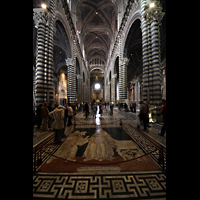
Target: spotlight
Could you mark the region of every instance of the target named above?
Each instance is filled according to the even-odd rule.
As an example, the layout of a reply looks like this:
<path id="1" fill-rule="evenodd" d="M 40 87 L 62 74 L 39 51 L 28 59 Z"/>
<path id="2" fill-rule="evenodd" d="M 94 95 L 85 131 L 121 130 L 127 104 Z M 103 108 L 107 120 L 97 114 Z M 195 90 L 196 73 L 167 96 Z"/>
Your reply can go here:
<path id="1" fill-rule="evenodd" d="M 41 7 L 45 9 L 46 9 L 47 5 L 46 7 L 46 4 L 41 4 Z"/>
<path id="2" fill-rule="evenodd" d="M 154 2 L 149 5 L 150 7 L 151 8 L 155 6 Z"/>

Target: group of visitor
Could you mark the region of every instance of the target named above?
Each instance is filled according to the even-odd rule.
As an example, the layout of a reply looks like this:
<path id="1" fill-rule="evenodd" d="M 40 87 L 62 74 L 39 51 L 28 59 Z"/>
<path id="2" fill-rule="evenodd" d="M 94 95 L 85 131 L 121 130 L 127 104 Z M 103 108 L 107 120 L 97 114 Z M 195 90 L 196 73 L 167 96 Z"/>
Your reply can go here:
<path id="1" fill-rule="evenodd" d="M 143 103 L 143 101 L 141 101 L 139 102 L 140 106 L 140 110 L 138 115 L 141 123 L 142 122 L 143 122 L 144 128 L 144 130 L 147 130 L 147 127 L 151 127 L 149 125 L 149 102 Z M 164 134 L 166 130 L 166 101 L 167 100 L 163 99 L 159 102 L 162 104 L 162 108 L 160 112 L 163 117 L 163 125 L 160 133 L 159 134 L 160 136 L 164 136 Z M 137 124 L 138 128 L 140 127 Z"/>
<path id="2" fill-rule="evenodd" d="M 59 139 L 64 134 L 65 126 L 71 126 L 72 124 L 72 116 L 76 114 L 76 104 L 67 103 L 63 108 L 63 106 L 56 103 L 52 105 L 51 103 L 47 104 L 47 102 L 44 102 L 43 106 L 41 103 L 37 108 L 36 113 L 36 115 L 33 107 L 33 129 L 34 127 L 35 122 L 37 122 L 37 129 L 40 129 L 41 123 L 42 125 L 42 131 L 47 131 L 52 125 L 52 127 L 55 131 L 55 141 Z M 147 130 L 147 127 L 151 127 L 149 125 L 149 102 L 143 103 L 145 102 L 141 101 L 139 103 L 140 105 L 138 117 L 139 117 L 140 122 L 142 122 L 144 126 L 144 130 Z M 159 135 L 163 137 L 166 130 L 166 100 L 162 99 L 160 103 L 162 104 L 162 109 L 160 113 L 162 114 L 163 118 L 163 125 L 161 131 Z M 85 103 L 78 104 L 80 109 L 79 110 L 82 108 L 85 113 L 86 118 L 88 117 L 89 113 L 89 104 L 87 100 Z M 91 105 L 91 109 L 93 113 L 93 118 L 96 118 L 97 110 L 97 103 L 92 101 Z M 130 102 L 130 106 L 131 112 L 137 113 L 136 112 L 136 103 L 134 102 Z M 99 113 L 102 117 L 103 111 L 103 105 L 105 105 L 105 109 L 107 110 L 106 108 L 106 104 L 98 103 L 99 107 Z M 123 103 L 118 103 L 118 108 L 121 110 L 122 107 L 124 107 L 126 112 L 127 108 L 128 110 L 126 102 L 123 106 Z M 112 116 L 113 112 L 113 103 L 111 103 L 110 106 L 110 113 Z M 67 120 L 68 118 L 68 122 L 67 124 Z"/>
<path id="3" fill-rule="evenodd" d="M 37 129 L 40 129 L 41 123 L 42 125 L 42 131 L 48 131 L 48 128 L 53 128 L 55 132 L 55 136 L 54 141 L 57 141 L 64 133 L 64 132 L 66 125 L 67 124 L 67 126 L 71 126 L 72 124 L 72 116 L 75 115 L 76 105 L 77 104 L 74 104 L 68 103 L 64 105 L 66 106 L 58 105 L 56 102 L 53 107 L 51 103 L 47 104 L 47 102 L 44 102 L 43 106 L 41 103 L 37 108 L 36 113 L 36 115 L 34 109 L 33 110 L 33 126 L 36 122 L 37 124 Z M 68 119 L 68 123 L 67 123 L 67 119 Z"/>
<path id="4" fill-rule="evenodd" d="M 117 104 L 118 108 L 120 111 L 124 108 L 125 112 L 128 112 L 130 107 L 130 111 L 136 113 L 136 102 L 134 101 L 130 101 L 129 105 L 127 105 L 127 103 L 118 102 Z"/>

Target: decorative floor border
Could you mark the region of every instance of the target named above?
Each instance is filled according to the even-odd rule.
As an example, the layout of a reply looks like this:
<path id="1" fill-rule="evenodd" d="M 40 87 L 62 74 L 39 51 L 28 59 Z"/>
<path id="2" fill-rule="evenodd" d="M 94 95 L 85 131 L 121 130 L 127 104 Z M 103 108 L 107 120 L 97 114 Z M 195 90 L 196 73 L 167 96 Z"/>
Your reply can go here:
<path id="1" fill-rule="evenodd" d="M 55 173 L 57 174 L 49 173 L 38 173 L 33 176 L 33 199 L 92 199 L 128 199 L 132 198 L 137 199 L 166 199 L 166 175 L 159 171 L 153 171 L 151 172 L 123 173 L 111 174 L 85 174 Z"/>

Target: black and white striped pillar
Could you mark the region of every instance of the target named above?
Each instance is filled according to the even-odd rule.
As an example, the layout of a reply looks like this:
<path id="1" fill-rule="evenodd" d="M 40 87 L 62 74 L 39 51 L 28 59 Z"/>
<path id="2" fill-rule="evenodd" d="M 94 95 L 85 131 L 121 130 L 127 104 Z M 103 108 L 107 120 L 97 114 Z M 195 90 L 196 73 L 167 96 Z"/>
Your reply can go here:
<path id="1" fill-rule="evenodd" d="M 42 103 L 47 102 L 53 102 L 53 26 L 55 15 L 55 0 L 51 0 L 50 2 L 50 6 L 48 9 L 38 8 L 33 9 L 33 17 L 35 24 L 36 29 L 37 27 L 37 45 L 36 66 L 36 93 L 35 97 L 36 101 L 36 106 L 37 106 Z"/>
<path id="2" fill-rule="evenodd" d="M 146 101 L 148 100 L 149 81 L 149 67 L 150 63 L 149 62 L 151 51 L 151 44 L 149 40 L 149 39 L 151 35 L 150 35 L 148 23 L 145 17 L 145 8 L 147 4 L 147 1 L 145 0 L 141 0 L 141 12 L 142 16 L 141 20 L 142 38 L 142 42 L 143 66 L 143 100 Z"/>
<path id="3" fill-rule="evenodd" d="M 122 49 L 121 44 L 121 37 L 119 37 L 119 101 L 122 102 L 123 102 L 123 65 L 122 56 L 122 52 L 121 47 Z"/>
<path id="4" fill-rule="evenodd" d="M 35 26 L 37 29 L 37 46 L 36 65 L 36 94 L 35 98 L 36 102 L 36 106 L 37 106 L 42 103 L 44 103 L 47 99 L 47 95 L 45 91 L 47 89 L 46 86 L 47 74 L 46 70 L 47 62 L 47 56 L 46 51 L 48 48 L 46 42 L 45 44 L 46 32 L 46 25 L 48 18 L 47 12 L 46 14 L 44 10 L 45 9 L 39 9 L 41 8 L 37 9 L 34 9 L 34 16 L 33 18 L 35 22 Z M 46 43 L 46 47 L 45 45 Z"/>
<path id="5" fill-rule="evenodd" d="M 47 70 L 48 74 L 47 83 L 49 99 L 48 98 L 49 102 L 53 102 L 54 98 L 53 100 L 53 43 L 54 27 L 55 11 L 55 0 L 50 0 L 50 9 L 49 11 L 51 15 L 49 23 L 49 30 L 48 47 L 48 68 Z"/>
<path id="6" fill-rule="evenodd" d="M 123 58 L 121 41 L 121 36 L 119 39 L 119 101 L 124 103 L 127 98 L 127 63 L 128 59 L 127 58 Z"/>
<path id="7" fill-rule="evenodd" d="M 73 72 L 75 72 L 73 58 L 68 58 L 66 61 L 67 69 L 68 67 L 67 80 L 67 90 L 68 102 L 73 103 L 75 102 L 76 98 L 76 89 L 75 90 L 74 92 L 74 88 L 76 88 L 76 83 L 76 81 L 74 81 L 76 74 Z"/>
<path id="8" fill-rule="evenodd" d="M 147 0 L 142 0 L 141 3 L 141 11 L 142 17 L 141 21 L 142 33 L 143 60 L 143 100 L 145 101 L 149 101 L 150 105 L 154 107 L 154 115 L 157 121 L 160 116 L 160 114 L 161 106 L 160 101 L 162 97 L 161 90 L 161 64 L 160 59 L 161 61 L 160 46 L 160 38 L 159 25 L 162 18 L 164 14 L 162 11 L 162 7 L 160 5 L 159 1 L 155 1 L 155 6 L 150 8 L 148 4 L 147 6 Z"/>

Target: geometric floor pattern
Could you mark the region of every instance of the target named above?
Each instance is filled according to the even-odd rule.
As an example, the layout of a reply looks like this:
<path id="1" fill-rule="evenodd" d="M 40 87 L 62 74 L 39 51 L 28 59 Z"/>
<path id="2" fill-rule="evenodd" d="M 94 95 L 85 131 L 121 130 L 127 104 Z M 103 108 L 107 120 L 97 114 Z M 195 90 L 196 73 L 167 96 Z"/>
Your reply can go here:
<path id="1" fill-rule="evenodd" d="M 66 174 L 68 173 L 56 174 L 40 173 L 33 176 L 33 199 L 98 199 L 114 199 L 118 198 L 127 199 L 165 199 L 166 195 L 166 179 L 165 175 L 161 172 L 157 172 L 153 171 L 153 172 L 126 173 L 108 174 L 100 174 L 96 175 L 88 174 Z"/>
<path id="2" fill-rule="evenodd" d="M 166 199 L 166 173 L 162 169 L 161 165 L 157 163 L 160 152 L 158 148 L 161 144 L 159 140 L 155 140 L 144 132 L 136 128 L 135 121 L 137 120 L 131 118 L 131 115 L 125 116 L 115 111 L 111 117 L 108 112 L 104 112 L 103 116 L 96 114 L 97 118 L 93 119 L 91 113 L 86 120 L 82 112 L 76 115 L 76 125 L 66 129 L 67 135 L 61 139 L 61 144 L 52 144 L 54 139 L 53 135 L 47 138 L 38 145 L 36 153 L 34 147 L 33 152 L 33 167 L 39 157 L 38 149 L 42 147 L 41 155 L 42 165 L 36 166 L 33 176 L 33 199 Z M 107 155 L 107 151 L 111 151 L 112 155 L 107 159 L 100 159 L 95 160 L 95 157 L 87 158 L 87 152 L 96 154 L 98 150 L 101 156 L 103 148 L 113 145 L 111 143 L 115 145 L 107 149 L 104 153 Z M 64 157 L 61 160 L 59 157 L 63 151 L 65 156 L 67 155 L 65 146 L 69 145 L 68 141 L 73 143 L 69 150 L 73 149 L 74 153 L 72 157 Z M 163 143 L 163 149 L 164 167 L 166 171 L 166 149 Z M 89 138 L 87 142 L 82 145 L 80 141 L 88 139 Z M 95 143 L 95 137 L 102 141 Z M 99 138 L 97 132 L 97 130 L 101 130 Z M 76 133 L 84 133 L 79 137 Z M 58 156 L 58 158 L 54 157 L 53 155 Z"/>

